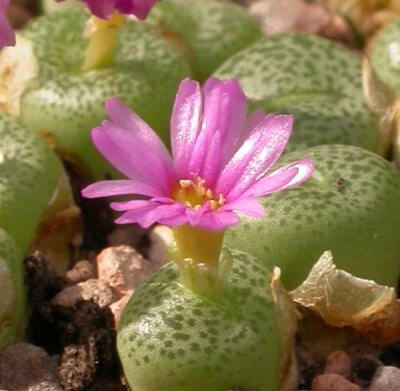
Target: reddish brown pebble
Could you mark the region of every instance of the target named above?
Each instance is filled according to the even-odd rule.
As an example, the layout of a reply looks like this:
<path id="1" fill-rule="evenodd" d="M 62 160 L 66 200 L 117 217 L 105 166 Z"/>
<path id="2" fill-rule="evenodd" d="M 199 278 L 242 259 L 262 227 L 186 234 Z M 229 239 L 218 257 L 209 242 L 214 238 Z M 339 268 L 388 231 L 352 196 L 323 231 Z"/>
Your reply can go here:
<path id="1" fill-rule="evenodd" d="M 88 279 L 95 278 L 95 268 L 93 264 L 86 260 L 79 260 L 66 274 L 66 278 L 72 283 L 76 283 L 88 280 Z"/>
<path id="2" fill-rule="evenodd" d="M 49 391 L 62 391 L 62 389 L 57 374 L 57 363 L 53 358 L 49 356 L 45 350 L 37 346 L 25 343 L 19 343 L 10 346 L 1 352 L 0 357 L 0 389 L 12 391 L 30 391 L 34 390 Z"/>
<path id="3" fill-rule="evenodd" d="M 326 361 L 326 365 L 324 370 L 324 374 L 336 374 L 341 376 L 347 379 L 350 379 L 352 371 L 352 363 L 350 358 L 346 352 L 342 351 L 334 351 L 328 355 Z"/>
<path id="4" fill-rule="evenodd" d="M 115 326 L 117 329 L 122 314 L 126 305 L 128 302 L 132 294 L 132 291 L 131 293 L 124 296 L 122 298 L 115 302 L 110 305 L 110 309 L 114 316 Z"/>
<path id="5" fill-rule="evenodd" d="M 92 300 L 101 307 L 107 306 L 114 302 L 117 299 L 109 286 L 103 281 L 96 279 L 90 279 L 86 281 L 69 287 L 64 289 L 55 296 L 52 301 L 52 305 L 57 305 L 65 307 L 73 307 L 81 300 Z"/>
<path id="6" fill-rule="evenodd" d="M 113 288 L 119 299 L 134 290 L 152 273 L 149 262 L 142 257 L 136 250 L 129 246 L 123 245 L 124 246 L 110 247 L 104 250 L 98 255 L 97 260 L 98 273 L 99 279 L 105 282 L 111 287 Z"/>
<path id="7" fill-rule="evenodd" d="M 361 391 L 361 388 L 357 385 L 347 380 L 340 375 L 332 374 L 323 374 L 325 375 L 320 375 L 315 378 L 312 383 L 312 391 Z"/>

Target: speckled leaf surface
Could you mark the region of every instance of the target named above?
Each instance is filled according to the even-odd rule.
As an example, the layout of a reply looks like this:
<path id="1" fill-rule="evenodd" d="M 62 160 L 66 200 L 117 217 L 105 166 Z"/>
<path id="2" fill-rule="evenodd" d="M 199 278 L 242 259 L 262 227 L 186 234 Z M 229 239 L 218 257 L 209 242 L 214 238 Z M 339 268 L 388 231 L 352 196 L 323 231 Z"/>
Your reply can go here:
<path id="1" fill-rule="evenodd" d="M 242 223 L 225 234 L 225 245 L 251 253 L 271 266 L 276 265 L 282 269 L 282 282 L 288 290 L 295 288 L 306 278 L 312 266 L 325 250 L 331 250 L 338 268 L 348 271 L 357 277 L 375 280 L 378 284 L 395 286 L 400 272 L 400 244 L 398 236 L 400 229 L 400 176 L 387 161 L 366 150 L 350 146 L 330 146 L 326 145 L 287 154 L 282 162 L 288 162 L 309 156 L 313 160 L 315 170 L 310 180 L 295 189 L 278 193 L 262 200 L 267 215 L 261 220 L 243 218 Z"/>
<path id="2" fill-rule="evenodd" d="M 84 13 L 70 11 L 43 17 L 30 25 L 23 33 L 24 37 L 32 40 L 39 63 L 39 74 L 22 98 L 21 107 L 21 120 L 28 126 L 53 137 L 59 149 L 65 153 L 77 156 L 96 178 L 103 177 L 113 172 L 95 150 L 89 136 L 89 131 L 107 117 L 104 108 L 104 100 L 117 96 L 153 127 L 166 142 L 168 138 L 169 118 L 178 83 L 189 74 L 186 62 L 172 47 L 168 42 L 145 26 L 132 20 L 125 25 L 117 43 L 113 66 L 83 73 L 80 70 L 87 41 L 82 39 L 82 35 L 87 17 Z"/>
<path id="3" fill-rule="evenodd" d="M 400 94 L 400 18 L 397 18 L 384 29 L 379 34 L 372 44 L 370 52 L 371 65 L 379 79 L 385 84 L 392 88 L 398 94 Z"/>
<path id="4" fill-rule="evenodd" d="M 310 146 L 326 144 L 350 144 L 377 152 L 379 137 L 378 118 L 368 110 L 362 89 L 361 62 L 357 56 L 343 47 L 322 38 L 298 33 L 286 33 L 264 39 L 237 54 L 227 61 L 215 72 L 215 76 L 225 80 L 234 77 L 239 79 L 246 94 L 250 100 L 253 108 L 261 107 L 270 112 L 281 113 L 290 113 L 294 115 L 294 128 L 287 151 L 303 149 Z"/>
<path id="5" fill-rule="evenodd" d="M 175 34 L 186 44 L 193 69 L 195 77 L 200 80 L 204 80 L 220 65 L 232 55 L 253 43 L 261 37 L 261 30 L 257 23 L 241 6 L 228 2 L 213 0 L 163 0 L 153 9 L 147 22 L 157 24 L 160 28 Z"/>
<path id="6" fill-rule="evenodd" d="M 0 227 L 9 233 L 23 252 L 27 251 L 37 227 L 56 187 L 62 170 L 61 162 L 42 138 L 30 130 L 26 129 L 11 116 L 0 113 Z"/>
<path id="7" fill-rule="evenodd" d="M 270 287 L 271 276 L 258 260 L 247 254 L 235 251 L 233 255 L 233 270 L 227 282 L 225 294 L 216 302 L 193 294 L 181 286 L 178 268 L 171 262 L 153 275 L 137 290 L 125 309 L 119 328 L 117 342 L 119 352 L 125 375 L 132 389 L 139 391 L 161 390 L 168 391 L 219 391 L 238 387 L 253 388 L 263 391 L 279 391 L 278 369 L 279 365 L 279 338 Z"/>
<path id="8" fill-rule="evenodd" d="M 1 293 L 0 304 L 0 350 L 9 344 L 14 342 L 22 335 L 24 324 L 24 319 L 26 315 L 26 294 L 23 282 L 24 278 L 23 260 L 23 256 L 10 236 L 0 228 L 0 289 Z"/>

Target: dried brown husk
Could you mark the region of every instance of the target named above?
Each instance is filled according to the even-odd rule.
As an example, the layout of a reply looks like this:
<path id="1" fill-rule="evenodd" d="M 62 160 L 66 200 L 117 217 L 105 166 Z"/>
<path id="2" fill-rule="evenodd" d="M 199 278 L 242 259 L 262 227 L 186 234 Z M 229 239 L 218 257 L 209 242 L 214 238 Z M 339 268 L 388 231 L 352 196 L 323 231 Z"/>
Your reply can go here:
<path id="1" fill-rule="evenodd" d="M 272 297 L 274 302 L 274 309 L 280 336 L 280 379 L 282 379 L 281 387 L 281 391 L 288 391 L 297 390 L 298 381 L 299 375 L 296 357 L 294 353 L 295 345 L 295 337 L 297 330 L 297 325 L 300 318 L 300 314 L 297 309 L 289 293 L 283 287 L 280 281 L 280 277 L 281 273 L 279 267 L 274 267 L 270 285 Z"/>
<path id="2" fill-rule="evenodd" d="M 400 302 L 397 298 L 395 288 L 379 285 L 373 281 L 356 277 L 342 270 L 337 269 L 333 262 L 332 254 L 327 250 L 321 257 L 311 270 L 306 280 L 291 293 L 293 300 L 300 305 L 316 312 L 329 326 L 342 327 L 349 326 L 372 343 L 382 345 L 400 340 Z"/>
<path id="3" fill-rule="evenodd" d="M 17 34 L 15 47 L 5 47 L 0 52 L 0 110 L 16 116 L 20 114 L 20 99 L 30 81 L 37 75 L 38 69 L 38 63 L 34 53 L 32 43 L 28 40 L 22 37 Z"/>
<path id="4" fill-rule="evenodd" d="M 30 247 L 30 252 L 37 250 L 42 252 L 53 268 L 58 273 L 62 275 L 67 271 L 74 257 L 74 252 L 82 242 L 82 228 L 80 210 L 75 204 L 67 175 L 63 169 L 59 181 L 51 199 L 42 218 L 41 222 L 36 230 L 35 237 Z"/>

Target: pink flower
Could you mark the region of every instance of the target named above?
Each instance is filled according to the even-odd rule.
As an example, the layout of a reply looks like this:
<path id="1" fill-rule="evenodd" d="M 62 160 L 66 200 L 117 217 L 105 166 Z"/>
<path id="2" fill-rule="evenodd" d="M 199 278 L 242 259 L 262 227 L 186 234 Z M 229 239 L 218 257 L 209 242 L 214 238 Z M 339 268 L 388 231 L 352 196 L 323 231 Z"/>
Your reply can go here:
<path id="1" fill-rule="evenodd" d="M 0 49 L 1 49 L 6 46 L 14 46 L 15 44 L 15 37 L 14 32 L 8 20 L 7 15 L 7 11 L 9 4 L 9 0 L 0 0 Z"/>
<path id="2" fill-rule="evenodd" d="M 294 188 L 309 178 L 313 170 L 312 162 L 307 158 L 270 172 L 268 171 L 282 153 L 290 136 L 293 120 L 291 115 L 267 115 L 260 109 L 247 117 L 248 108 L 245 96 L 236 79 L 225 82 L 210 77 L 206 82 L 202 92 L 198 83 L 187 79 L 181 82 L 176 98 L 171 120 L 171 138 L 172 156 L 154 131 L 120 101 L 115 98 L 106 102 L 106 108 L 111 120 L 92 130 L 93 142 L 104 157 L 129 179 L 121 180 L 108 180 L 95 183 L 83 189 L 82 196 L 91 198 L 120 195 L 139 195 L 142 199 L 110 203 L 113 210 L 125 212 L 115 221 L 119 224 L 137 223 L 146 228 L 156 222 L 172 226 L 187 224 L 207 230 L 220 231 L 239 223 L 238 213 L 254 217 L 262 217 L 265 211 L 257 198 L 282 190 Z"/>
<path id="3" fill-rule="evenodd" d="M 79 0 L 86 4 L 90 10 L 92 14 L 102 19 L 109 19 L 115 10 L 122 14 L 127 15 L 134 15 L 142 20 L 146 18 L 148 14 L 154 5 L 161 0 Z M 55 0 L 59 2 L 65 0 Z"/>

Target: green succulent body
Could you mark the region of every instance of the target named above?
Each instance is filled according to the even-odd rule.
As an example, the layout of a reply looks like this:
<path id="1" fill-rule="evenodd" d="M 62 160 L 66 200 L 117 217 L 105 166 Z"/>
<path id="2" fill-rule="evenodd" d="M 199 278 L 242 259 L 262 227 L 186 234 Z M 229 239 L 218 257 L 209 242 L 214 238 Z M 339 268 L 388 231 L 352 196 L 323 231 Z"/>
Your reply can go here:
<path id="1" fill-rule="evenodd" d="M 182 79 L 191 75 L 188 59 L 195 74 L 202 78 L 207 76 L 228 57 L 256 40 L 261 35 L 258 26 L 240 7 L 213 0 L 173 1 L 162 2 L 146 24 L 129 19 L 120 32 L 110 64 L 102 68 L 83 72 L 81 68 L 88 41 L 82 38 L 88 14 L 77 11 L 68 11 L 45 16 L 32 23 L 23 31 L 22 36 L 31 41 L 38 64 L 38 74 L 29 84 L 21 98 L 20 117 L 24 124 L 50 137 L 57 148 L 67 159 L 74 161 L 98 179 L 117 175 L 92 146 L 89 131 L 107 117 L 103 104 L 109 98 L 118 97 L 149 124 L 168 145 L 169 141 L 169 119 L 178 85 Z M 178 43 L 163 34 L 163 25 L 179 37 Z M 178 11 L 180 18 L 173 18 Z M 182 51 L 182 44 L 187 49 Z"/>
<path id="2" fill-rule="evenodd" d="M 9 115 L 0 112 L 0 227 L 6 231 L 15 241 L 24 254 L 27 251 L 34 237 L 36 229 L 51 199 L 56 188 L 63 169 L 61 162 L 44 140 L 35 133 L 21 125 L 17 120 Z"/>
<path id="3" fill-rule="evenodd" d="M 170 263 L 155 273 L 135 293 L 125 308 L 119 327 L 117 338 L 117 344 L 120 357 L 126 377 L 131 388 L 137 391 L 219 391 L 237 387 L 254 388 L 260 391 L 272 391 L 279 390 L 280 384 L 279 374 L 280 360 L 279 343 L 280 339 L 274 304 L 270 288 L 271 276 L 257 259 L 242 252 L 233 251 L 233 268 L 225 286 L 225 290 L 216 301 L 199 296 L 185 289 L 180 283 L 179 270 L 175 264 Z"/>
<path id="4" fill-rule="evenodd" d="M 290 290 L 298 286 L 307 276 L 311 268 L 325 250 L 331 250 L 338 268 L 349 272 L 358 277 L 375 280 L 379 284 L 395 286 L 400 273 L 400 243 L 398 235 L 400 228 L 400 176 L 387 161 L 366 150 L 350 146 L 333 146 L 326 145 L 287 154 L 281 162 L 290 162 L 307 156 L 311 158 L 315 167 L 312 178 L 295 189 L 281 192 L 262 199 L 266 212 L 265 217 L 259 220 L 243 218 L 240 224 L 225 234 L 225 245 L 252 254 L 270 266 L 277 265 L 282 269 L 282 281 L 285 287 Z"/>
<path id="5" fill-rule="evenodd" d="M 371 65 L 375 73 L 381 81 L 395 91 L 398 96 L 400 93 L 400 18 L 397 18 L 382 30 L 374 41 L 371 48 L 370 55 Z"/>
<path id="6" fill-rule="evenodd" d="M 59 3 L 53 0 L 43 0 L 39 1 L 40 4 L 40 8 L 43 13 L 47 13 L 60 12 L 73 9 L 79 9 L 83 7 L 83 5 L 76 0 L 67 0 L 61 3 Z"/>
<path id="7" fill-rule="evenodd" d="M 286 151 L 303 149 L 311 146 L 327 144 L 346 144 L 358 146 L 374 151 L 378 149 L 379 133 L 378 118 L 369 111 L 363 94 L 360 59 L 348 50 L 325 39 L 300 33 L 286 33 L 261 40 L 230 58 L 215 72 L 215 76 L 223 79 L 238 78 L 253 108 L 262 108 L 269 112 L 294 114 L 294 129 Z"/>
<path id="8" fill-rule="evenodd" d="M 232 55 L 261 38 L 261 30 L 257 22 L 241 7 L 233 3 L 213 0 L 164 0 L 154 8 L 149 16 L 148 23 L 154 23 L 179 37 L 186 46 L 195 77 L 200 80 L 205 80 L 221 64 Z"/>
<path id="9" fill-rule="evenodd" d="M 22 262 L 23 256 L 13 239 L 4 231 L 0 228 L 0 291 L 2 292 L 0 298 L 0 350 L 9 344 L 14 342 L 23 334 L 24 322 L 26 314 L 26 294 L 23 282 L 24 272 Z"/>
<path id="10" fill-rule="evenodd" d="M 178 83 L 189 73 L 185 60 L 173 49 L 169 43 L 144 25 L 131 20 L 127 22 L 118 38 L 112 64 L 106 68 L 82 72 L 80 68 L 83 62 L 83 55 L 88 42 L 83 37 L 83 32 L 87 17 L 85 13 L 69 11 L 50 15 L 40 18 L 23 31 L 23 36 L 32 41 L 39 65 L 38 75 L 31 83 L 22 97 L 20 118 L 24 124 L 39 131 L 49 134 L 54 138 L 58 148 L 63 152 L 77 158 L 98 179 L 114 173 L 111 168 L 96 151 L 91 142 L 89 131 L 107 117 L 104 106 L 106 99 L 117 97 L 123 101 L 155 129 L 164 140 L 168 141 L 169 118 Z"/>

